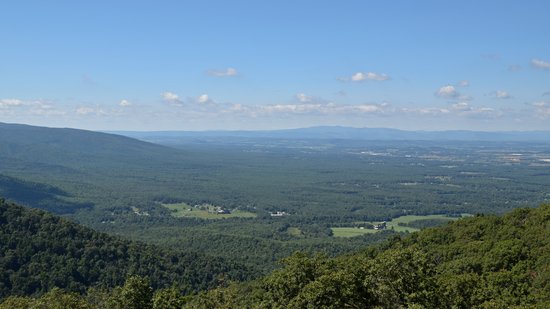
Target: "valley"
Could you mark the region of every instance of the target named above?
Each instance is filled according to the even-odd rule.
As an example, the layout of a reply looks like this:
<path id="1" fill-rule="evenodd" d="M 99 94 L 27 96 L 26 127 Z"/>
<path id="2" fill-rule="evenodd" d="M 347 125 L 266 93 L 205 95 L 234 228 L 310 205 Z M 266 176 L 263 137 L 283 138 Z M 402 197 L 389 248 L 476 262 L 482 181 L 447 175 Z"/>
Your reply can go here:
<path id="1" fill-rule="evenodd" d="M 445 220 L 429 220 L 417 225 L 395 224 L 381 233 L 372 234 L 368 229 L 349 230 L 359 222 L 398 222 L 394 219 L 421 215 L 433 219 L 465 213 L 500 214 L 519 207 L 534 207 L 550 200 L 548 163 L 550 144 L 541 142 L 429 141 L 326 139 L 306 139 L 300 136 L 289 138 L 263 138 L 213 139 L 210 135 L 174 138 L 164 146 L 116 135 L 85 131 L 2 124 L 0 132 L 0 154 L 1 196 L 21 204 L 54 212 L 98 230 L 153 244 L 196 251 L 246 264 L 258 275 L 276 267 L 276 261 L 297 250 L 322 251 L 330 255 L 345 253 L 381 240 L 394 233 L 414 232 L 421 227 L 443 224 Z M 277 212 L 287 214 L 283 216 L 271 216 Z"/>
<path id="2" fill-rule="evenodd" d="M 0 185 L 0 195 L 9 200 L 34 208 L 41 208 L 92 228 L 125 239 L 180 252 L 203 259 L 214 259 L 224 267 L 217 271 L 233 278 L 251 280 L 262 277 L 280 266 L 277 262 L 298 251 L 307 254 L 324 254 L 329 257 L 351 254 L 401 235 L 413 233 L 425 228 L 442 225 L 476 214 L 502 214 L 517 208 L 538 206 L 550 201 L 548 163 L 550 143 L 513 141 L 503 142 L 457 141 L 379 141 L 346 139 L 254 138 L 224 139 L 223 144 L 210 136 L 173 139 L 164 146 L 117 135 L 85 131 L 0 124 Z M 196 292 L 216 282 L 205 278 L 198 284 L 185 283 L 185 293 Z M 209 275 L 197 264 L 195 277 Z"/>

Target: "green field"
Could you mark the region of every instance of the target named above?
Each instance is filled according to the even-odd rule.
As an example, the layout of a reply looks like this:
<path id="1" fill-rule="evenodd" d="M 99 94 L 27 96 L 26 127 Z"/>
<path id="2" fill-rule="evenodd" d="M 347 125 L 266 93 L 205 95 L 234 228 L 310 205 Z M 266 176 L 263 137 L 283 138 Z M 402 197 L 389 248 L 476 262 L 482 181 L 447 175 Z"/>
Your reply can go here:
<path id="1" fill-rule="evenodd" d="M 445 221 L 453 221 L 459 219 L 459 217 L 451 217 L 444 215 L 408 215 L 392 219 L 391 221 L 386 222 L 386 230 L 392 230 L 398 232 L 409 232 L 409 233 L 418 231 L 421 229 L 413 227 L 400 225 L 400 224 L 410 224 L 415 222 L 431 220 L 439 220 L 442 224 Z M 378 230 L 356 227 L 336 227 L 331 229 L 334 237 L 353 237 L 371 233 L 375 233 L 382 230 Z M 353 222 L 357 225 L 365 224 L 366 225 L 378 224 L 380 222 Z M 471 214 L 461 214 L 461 217 L 466 217 L 471 216 Z"/>
<path id="2" fill-rule="evenodd" d="M 303 236 L 303 234 L 301 230 L 299 228 L 295 227 L 289 227 L 287 230 L 288 234 L 295 237 L 299 237 Z"/>
<path id="3" fill-rule="evenodd" d="M 378 232 L 378 230 L 370 229 L 365 229 L 367 228 L 362 229 L 354 227 L 334 227 L 336 228 L 331 228 L 333 233 L 334 238 L 335 237 L 349 237 L 360 236 L 366 234 L 370 234 Z"/>
<path id="4" fill-rule="evenodd" d="M 212 219 L 235 218 L 253 218 L 257 216 L 255 213 L 239 210 L 234 210 L 227 214 L 221 214 L 216 211 L 220 208 L 213 205 L 207 204 L 192 206 L 185 203 L 177 203 L 175 204 L 163 204 L 161 205 L 171 210 L 172 216 L 177 217 L 197 218 L 206 219 Z"/>

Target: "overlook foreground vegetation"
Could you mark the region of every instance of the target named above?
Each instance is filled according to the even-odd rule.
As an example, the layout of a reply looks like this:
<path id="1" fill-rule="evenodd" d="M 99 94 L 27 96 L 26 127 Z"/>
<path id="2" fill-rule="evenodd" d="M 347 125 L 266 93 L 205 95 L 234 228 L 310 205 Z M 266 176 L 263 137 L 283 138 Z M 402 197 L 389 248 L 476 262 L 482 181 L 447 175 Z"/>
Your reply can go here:
<path id="1" fill-rule="evenodd" d="M 358 253 L 331 258 L 321 255 L 295 254 L 283 260 L 283 267 L 259 279 L 249 282 L 233 283 L 229 280 L 217 281 L 217 287 L 207 292 L 191 295 L 181 286 L 181 277 L 190 278 L 177 269 L 186 269 L 190 259 L 179 259 L 177 253 L 167 260 L 167 254 L 135 244 L 127 243 L 81 228 L 42 211 L 28 210 L 2 201 L 0 205 L 2 229 L 1 272 L 9 276 L 3 276 L 2 287 L 4 300 L 0 308 L 60 308 L 64 307 L 85 308 L 392 308 L 408 307 L 413 308 L 547 308 L 550 304 L 550 205 L 543 205 L 535 209 L 517 209 L 503 216 L 485 215 L 463 219 L 441 227 L 426 229 L 404 237 L 396 236 L 381 245 L 371 247 Z M 117 246 L 130 247 L 127 258 L 116 258 Z M 96 278 L 112 273 L 112 281 L 106 283 Z M 112 289 L 113 284 L 120 284 L 120 275 L 128 278 L 123 286 Z M 79 254 L 85 259 L 80 262 L 74 256 Z M 200 273 L 195 265 L 190 267 L 196 274 Z M 110 253 L 111 260 L 101 260 Z M 46 260 L 48 267 L 39 266 Z M 28 282 L 25 288 L 18 282 Z M 202 261 L 200 257 L 195 257 L 196 262 Z M 103 252 L 94 257 L 93 252 Z M 145 260 L 136 256 L 148 256 Z"/>

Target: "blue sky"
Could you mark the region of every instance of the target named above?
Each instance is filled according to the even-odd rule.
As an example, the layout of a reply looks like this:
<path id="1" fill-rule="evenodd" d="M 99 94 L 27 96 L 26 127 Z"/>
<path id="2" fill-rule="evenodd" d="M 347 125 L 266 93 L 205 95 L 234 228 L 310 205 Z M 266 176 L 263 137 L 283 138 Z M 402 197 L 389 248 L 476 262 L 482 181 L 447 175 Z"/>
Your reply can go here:
<path id="1" fill-rule="evenodd" d="M 243 1 L 100 1 L 17 0 L 0 2 L 0 121 L 59 127 L 72 127 L 96 130 L 174 130 L 271 129 L 331 125 L 363 127 L 386 127 L 413 130 L 550 130 L 550 1 Z"/>

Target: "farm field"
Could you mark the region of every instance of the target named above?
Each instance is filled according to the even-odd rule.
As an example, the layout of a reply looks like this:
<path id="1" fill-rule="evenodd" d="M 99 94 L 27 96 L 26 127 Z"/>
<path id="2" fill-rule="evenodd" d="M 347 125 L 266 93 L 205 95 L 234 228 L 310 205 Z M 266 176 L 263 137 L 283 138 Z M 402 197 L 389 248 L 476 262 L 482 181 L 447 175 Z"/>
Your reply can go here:
<path id="1" fill-rule="evenodd" d="M 470 214 L 465 213 L 460 215 L 460 217 L 452 217 L 445 215 L 409 215 L 398 217 L 386 222 L 386 229 L 379 229 L 367 228 L 364 226 L 372 226 L 381 222 L 354 222 L 355 227 L 335 227 L 331 228 L 334 237 L 352 237 L 379 232 L 383 230 L 391 230 L 397 232 L 412 233 L 420 230 L 421 229 L 413 226 L 422 226 L 423 222 L 425 227 L 429 227 L 434 226 L 448 222 L 457 220 L 461 218 L 473 216 Z"/>
<path id="2" fill-rule="evenodd" d="M 335 237 L 351 237 L 360 236 L 366 234 L 378 233 L 378 230 L 370 229 L 363 228 L 363 229 L 356 227 L 337 227 L 335 228 L 331 228 L 333 233 L 334 238 Z"/>
<path id="3" fill-rule="evenodd" d="M 220 207 L 208 204 L 198 205 L 192 206 L 185 203 L 177 203 L 173 204 L 163 204 L 161 205 L 167 208 L 171 211 L 172 216 L 181 218 L 182 217 L 190 218 L 211 219 L 243 218 L 255 218 L 257 215 L 251 212 L 244 211 L 240 210 L 235 210 L 231 211 L 227 210 L 227 213 L 223 212 L 224 211 L 220 212 L 221 208 Z"/>

